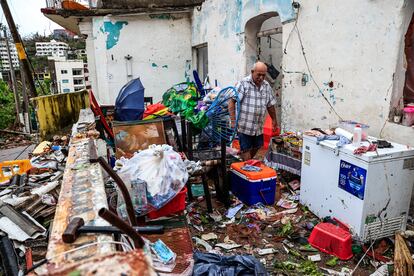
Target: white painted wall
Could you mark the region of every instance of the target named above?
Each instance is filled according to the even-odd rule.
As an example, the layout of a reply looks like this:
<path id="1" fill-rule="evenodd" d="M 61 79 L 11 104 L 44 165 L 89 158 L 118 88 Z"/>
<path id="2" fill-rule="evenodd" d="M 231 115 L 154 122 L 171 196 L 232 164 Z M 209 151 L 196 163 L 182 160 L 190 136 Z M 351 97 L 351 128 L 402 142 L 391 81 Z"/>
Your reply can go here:
<path id="1" fill-rule="evenodd" d="M 414 145 L 414 129 L 393 124 L 387 122 L 392 95 L 392 89 L 395 83 L 393 76 L 396 71 L 400 53 L 400 44 L 406 32 L 406 14 L 412 14 L 413 10 L 412 5 L 406 6 L 409 1 L 370 1 L 350 0 L 346 1 L 336 0 L 330 1 L 317 0 L 313 1 L 300 1 L 301 7 L 297 24 L 310 69 L 313 73 L 314 79 L 330 102 L 342 118 L 356 120 L 370 125 L 369 135 L 380 136 L 393 141 Z M 303 130 L 312 127 L 331 127 L 337 124 L 338 118 L 329 107 L 312 81 L 305 86 L 301 86 L 301 75 L 296 73 L 285 73 L 284 80 L 282 106 L 283 128 L 289 130 Z M 294 31 L 286 47 L 288 52 L 283 58 L 283 66 L 285 71 L 292 71 L 309 73 L 302 52 L 298 34 Z M 283 37 L 285 45 L 295 22 L 284 25 Z M 331 80 L 334 84 L 332 89 L 327 85 Z"/>
<path id="2" fill-rule="evenodd" d="M 256 59 L 255 53 L 246 55 L 246 50 L 245 35 L 245 29 L 246 23 L 256 15 L 279 12 L 281 22 L 285 22 L 291 20 L 294 15 L 291 6 L 291 0 L 240 0 L 236 1 L 216 0 L 206 0 L 202 5 L 201 10 L 195 9 L 192 18 L 192 44 L 193 46 L 208 42 L 209 60 L 209 74 L 211 80 L 217 79 L 220 86 L 234 85 L 239 80 L 245 76 Z"/>
<path id="3" fill-rule="evenodd" d="M 87 41 L 88 63 L 92 88 L 97 98 L 100 103 L 113 105 L 120 90 L 130 79 L 140 77 L 145 88 L 145 95 L 154 97 L 155 102 L 160 100 L 164 92 L 174 84 L 185 81 L 186 74 L 191 74 L 191 27 L 190 18 L 188 13 L 151 16 L 145 15 L 94 17 L 92 21 L 80 23 L 81 33 L 88 35 Z M 126 60 L 125 56 L 131 56 L 130 62 Z M 120 29 L 118 35 L 116 32 L 116 28 Z"/>
<path id="4" fill-rule="evenodd" d="M 400 91 L 392 76 L 404 73 L 400 48 L 407 27 L 407 23 L 414 9 L 412 1 L 407 0 L 385 1 L 336 0 L 326 1 L 320 0 L 310 1 L 298 0 L 301 6 L 297 24 L 309 66 L 315 81 L 330 103 L 343 119 L 351 119 L 370 124 L 369 134 L 402 143 L 414 145 L 414 129 L 387 122 L 392 96 Z M 239 1 L 207 0 L 202 6 L 201 11 L 195 10 L 193 16 L 192 45 L 209 42 L 209 71 L 211 79 L 218 79 L 220 86 L 231 85 L 245 75 L 250 64 L 254 62 L 250 45 L 246 44 L 245 29 L 246 23 L 256 16 L 277 12 L 283 24 L 283 48 L 287 49 L 282 59 L 284 73 L 282 91 L 282 125 L 285 130 L 301 131 L 314 127 L 326 128 L 337 125 L 339 119 L 331 110 L 312 80 L 302 87 L 302 73 L 309 74 L 296 30 L 291 32 L 296 22 L 291 20 L 294 14 L 290 1 L 243 0 Z M 333 81 L 332 89 L 328 84 Z"/>

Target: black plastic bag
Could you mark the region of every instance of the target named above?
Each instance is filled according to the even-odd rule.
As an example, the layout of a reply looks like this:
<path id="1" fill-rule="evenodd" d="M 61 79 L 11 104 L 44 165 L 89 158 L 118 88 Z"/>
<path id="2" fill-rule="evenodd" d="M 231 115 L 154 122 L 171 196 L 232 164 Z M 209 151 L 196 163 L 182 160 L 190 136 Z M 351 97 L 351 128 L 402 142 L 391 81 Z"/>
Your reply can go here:
<path id="1" fill-rule="evenodd" d="M 194 268 L 193 275 L 200 276 L 254 276 L 265 276 L 269 275 L 263 265 L 254 257 L 250 255 L 246 255 L 224 256 L 216 254 L 208 253 L 204 253 L 196 251 L 193 256 L 195 263 Z"/>

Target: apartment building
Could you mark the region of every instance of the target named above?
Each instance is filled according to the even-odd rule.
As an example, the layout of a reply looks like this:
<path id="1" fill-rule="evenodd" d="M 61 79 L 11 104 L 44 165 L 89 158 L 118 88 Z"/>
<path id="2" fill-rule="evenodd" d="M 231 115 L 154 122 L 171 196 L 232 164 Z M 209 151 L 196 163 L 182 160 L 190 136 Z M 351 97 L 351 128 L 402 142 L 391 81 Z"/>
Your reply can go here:
<path id="1" fill-rule="evenodd" d="M 43 56 L 62 57 L 66 57 L 69 47 L 67 43 L 63 42 L 59 42 L 55 40 L 51 40 L 50 42 L 36 42 L 36 56 Z"/>
<path id="2" fill-rule="evenodd" d="M 10 69 L 10 65 L 9 63 L 6 42 L 3 38 L 0 41 L 0 62 L 1 62 L 0 66 L 0 70 L 3 71 L 9 71 Z M 19 68 L 19 61 L 14 43 L 10 41 L 9 40 L 9 44 L 11 55 L 13 66 L 15 68 Z"/>
<path id="3" fill-rule="evenodd" d="M 54 59 L 54 68 L 56 79 L 57 93 L 66 93 L 70 92 L 79 91 L 86 88 L 85 72 L 84 63 L 82 60 L 74 60 L 58 59 Z"/>

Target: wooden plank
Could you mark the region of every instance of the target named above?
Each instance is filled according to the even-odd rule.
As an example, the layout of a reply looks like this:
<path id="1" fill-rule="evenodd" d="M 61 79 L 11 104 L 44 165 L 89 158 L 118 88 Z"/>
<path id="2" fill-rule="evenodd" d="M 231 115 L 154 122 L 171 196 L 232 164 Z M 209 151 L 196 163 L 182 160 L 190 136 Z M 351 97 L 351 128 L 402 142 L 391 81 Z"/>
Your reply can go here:
<path id="1" fill-rule="evenodd" d="M 107 201 L 104 186 L 102 171 L 99 164 L 91 164 L 89 161 L 89 138 L 73 138 L 69 151 L 68 157 L 63 179 L 58 203 L 49 242 L 47 258 L 52 258 L 51 265 L 56 266 L 66 265 L 87 258 L 105 254 L 116 251 L 114 247 L 110 242 L 114 240 L 111 235 L 93 234 L 81 235 L 74 244 L 65 244 L 62 240 L 62 235 L 70 220 L 75 217 L 82 217 L 85 221 L 85 225 L 110 225 L 98 216 L 98 210 L 103 207 L 107 208 Z M 89 247 L 78 251 L 54 258 L 54 256 L 88 243 L 101 242 L 101 244 Z"/>

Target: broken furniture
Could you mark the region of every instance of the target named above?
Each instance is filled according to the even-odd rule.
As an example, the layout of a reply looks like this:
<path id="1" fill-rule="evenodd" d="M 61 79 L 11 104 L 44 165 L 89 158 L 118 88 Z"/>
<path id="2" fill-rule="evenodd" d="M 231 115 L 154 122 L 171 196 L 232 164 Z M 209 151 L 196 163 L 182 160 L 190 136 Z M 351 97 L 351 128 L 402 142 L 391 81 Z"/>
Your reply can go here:
<path id="1" fill-rule="evenodd" d="M 174 119 L 171 117 L 157 119 L 126 122 L 121 122 L 115 121 L 112 123 L 115 136 L 115 142 L 116 156 L 118 159 L 123 156 L 130 159 L 136 151 L 147 149 L 150 145 L 155 144 L 160 145 L 165 144 L 169 144 L 178 152 L 182 151 L 182 145 L 178 135 L 178 133 Z"/>
<path id="2" fill-rule="evenodd" d="M 191 122 L 184 121 L 183 119 L 181 123 L 184 130 L 182 132 L 185 139 L 186 145 L 185 147 L 187 156 L 189 160 L 200 161 L 203 167 L 203 169 L 190 177 L 187 183 L 188 195 L 191 201 L 193 198 L 191 187 L 197 178 L 201 176 L 208 211 L 212 213 L 212 206 L 210 193 L 207 180 L 207 174 L 211 173 L 214 183 L 218 199 L 228 206 L 230 200 L 229 197 L 229 188 L 227 176 L 226 144 L 225 139 L 221 141 L 220 147 L 214 148 L 208 148 L 201 149 L 200 140 L 200 134 L 197 134 L 196 130 Z"/>
<path id="3" fill-rule="evenodd" d="M 407 219 L 413 186 L 414 172 L 414 149 L 397 143 L 391 143 L 393 148 L 384 148 L 358 155 L 354 155 L 355 146 L 349 144 L 337 149 L 337 141 L 325 140 L 317 143 L 317 138 L 304 135 L 303 140 L 303 149 L 300 202 L 321 218 L 328 216 L 334 217 L 347 224 L 359 240 L 366 241 L 392 236 L 397 232 L 406 228 Z M 372 142 L 378 140 L 370 136 L 368 139 Z M 368 141 L 363 144 L 368 145 Z"/>

